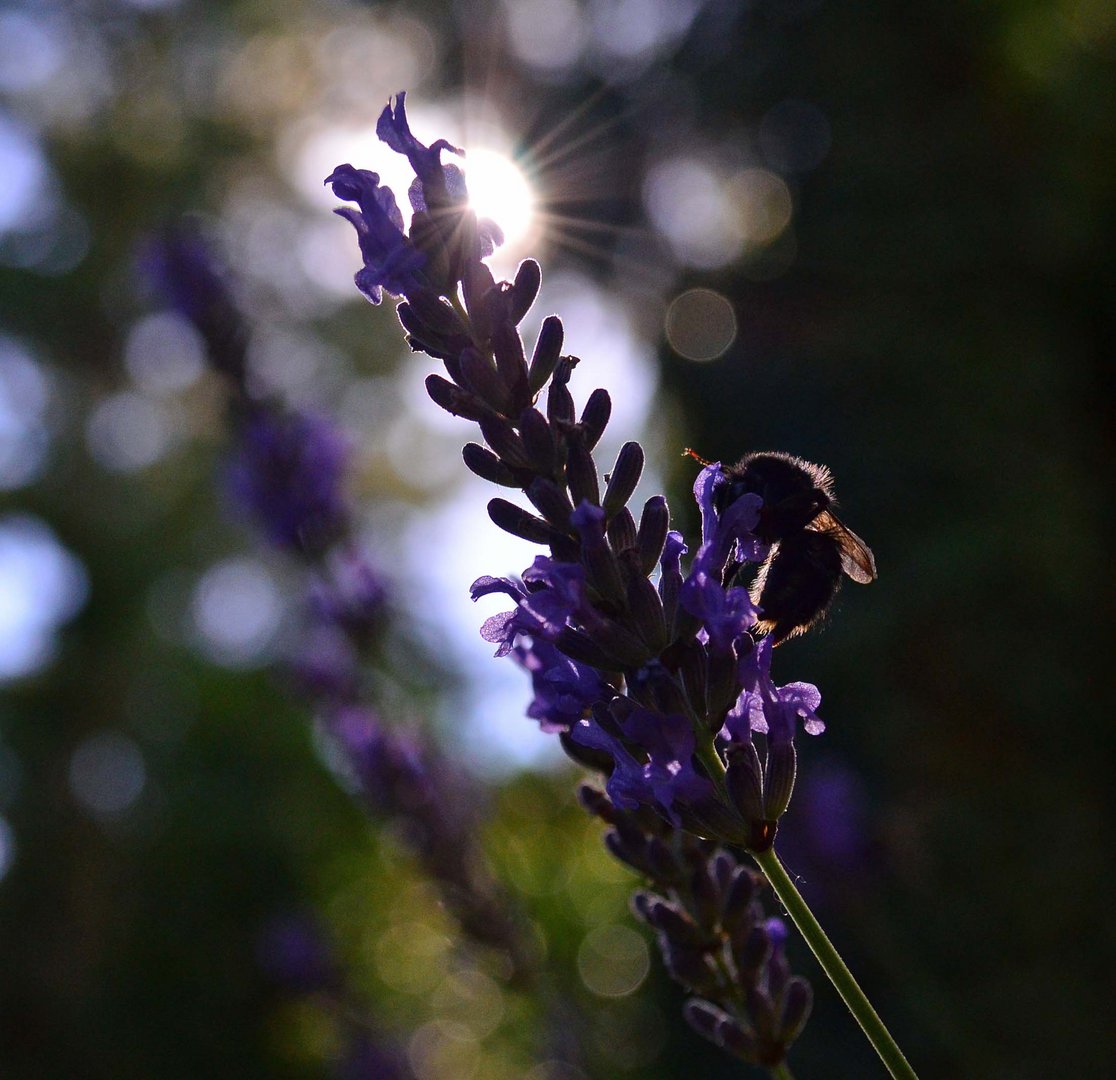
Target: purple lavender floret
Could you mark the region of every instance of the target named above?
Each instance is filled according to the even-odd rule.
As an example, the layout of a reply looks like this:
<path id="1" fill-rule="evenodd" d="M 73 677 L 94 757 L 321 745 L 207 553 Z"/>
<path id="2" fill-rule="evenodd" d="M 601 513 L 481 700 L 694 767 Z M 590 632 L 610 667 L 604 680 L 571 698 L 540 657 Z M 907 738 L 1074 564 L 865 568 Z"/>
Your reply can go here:
<path id="1" fill-rule="evenodd" d="M 377 136 L 393 150 L 406 156 L 417 176 L 408 189 L 408 198 L 416 214 L 437 215 L 462 210 L 468 205 L 468 195 L 465 177 L 459 166 L 441 163 L 442 151 L 464 157 L 465 151 L 440 138 L 428 148 L 414 136 L 410 129 L 405 110 L 406 93 L 401 91 L 396 97 L 394 107 L 390 101 L 377 121 Z M 491 255 L 495 247 L 503 243 L 503 232 L 494 222 L 485 220 L 478 223 L 479 259 Z"/>
<path id="2" fill-rule="evenodd" d="M 411 132 L 405 110 L 405 93 L 400 93 L 383 111 L 377 123 L 377 136 L 395 151 L 406 156 L 417 176 L 407 192 L 414 212 L 409 233 L 405 234 L 403 219 L 391 189 L 380 186 L 378 174 L 346 164 L 337 167 L 326 180 L 340 199 L 358 204 L 359 209 L 344 207 L 334 210 L 355 226 L 365 266 L 354 276 L 358 288 L 372 303 L 379 304 L 384 290 L 423 306 L 428 314 L 438 295 L 449 295 L 469 267 L 490 254 L 504 237 L 496 224 L 486 221 L 479 223 L 469 209 L 465 178 L 458 166 L 441 164 L 442 152 L 463 153 L 443 138 L 426 147 Z"/>
<path id="3" fill-rule="evenodd" d="M 741 495 L 719 513 L 714 504 L 715 491 L 726 481 L 720 463 L 713 463 L 703 468 L 695 481 L 693 492 L 702 516 L 702 545 L 694 561 L 692 572 L 702 572 L 712 575 L 719 575 L 731 555 L 735 561 L 759 563 L 766 557 L 768 545 L 763 544 L 752 532 L 758 522 L 763 499 L 752 493 Z"/>
<path id="4" fill-rule="evenodd" d="M 347 446 L 334 427 L 322 418 L 306 413 L 277 414 L 267 409 L 254 409 L 241 428 L 239 448 L 229 470 L 229 488 L 233 496 L 264 532 L 270 542 L 280 547 L 296 549 L 321 547 L 336 536 L 348 518 L 342 483 L 347 457 Z"/>
<path id="5" fill-rule="evenodd" d="M 379 117 L 376 128 L 377 136 L 393 150 L 407 157 L 416 175 L 416 181 L 423 185 L 424 204 L 414 209 L 426 209 L 426 204 L 437 206 L 451 196 L 447 191 L 441 156 L 442 150 L 459 155 L 464 152 L 443 139 L 439 139 L 428 148 L 411 133 L 405 110 L 406 91 L 396 94 L 394 106 L 390 101 Z"/>
<path id="6" fill-rule="evenodd" d="M 549 733 L 568 731 L 583 718 L 593 705 L 607 697 L 610 691 L 600 674 L 590 666 L 573 660 L 563 654 L 552 644 L 540 638 L 520 638 L 513 650 L 516 661 L 531 675 L 534 697 L 527 709 L 527 716 L 539 721 L 541 731 Z"/>
<path id="7" fill-rule="evenodd" d="M 353 278 L 361 293 L 374 304 L 380 304 L 384 290 L 396 296 L 412 293 L 423 286 L 421 271 L 426 261 L 425 255 L 414 247 L 404 234 L 402 217 L 391 189 L 380 186 L 378 174 L 345 164 L 337 167 L 326 180 L 338 198 L 357 203 L 359 208 L 341 207 L 333 211 L 354 225 L 365 266 Z"/>
<path id="8" fill-rule="evenodd" d="M 582 745 L 610 753 L 614 760 L 614 767 L 605 787 L 614 805 L 631 811 L 642 805 L 655 806 L 675 827 L 682 824 L 676 804 L 697 807 L 716 799 L 715 789 L 708 777 L 696 771 L 693 764 L 695 741 L 689 725 L 682 716 L 665 716 L 636 706 L 622 720 L 613 716 L 611 725 L 601 711 L 592 719 L 581 720 L 571 731 L 571 738 Z M 634 756 L 629 747 L 638 748 L 640 759 Z M 612 734 L 609 727 L 617 728 L 620 735 Z"/>
<path id="9" fill-rule="evenodd" d="M 526 634 L 553 642 L 561 635 L 571 617 L 584 606 L 584 571 L 578 566 L 539 556 L 521 579 L 485 576 L 476 580 L 469 590 L 473 600 L 495 592 L 504 592 L 518 602 L 515 610 L 490 617 L 482 626 L 481 635 L 484 639 L 498 645 L 496 657 L 509 655 L 519 634 Z"/>

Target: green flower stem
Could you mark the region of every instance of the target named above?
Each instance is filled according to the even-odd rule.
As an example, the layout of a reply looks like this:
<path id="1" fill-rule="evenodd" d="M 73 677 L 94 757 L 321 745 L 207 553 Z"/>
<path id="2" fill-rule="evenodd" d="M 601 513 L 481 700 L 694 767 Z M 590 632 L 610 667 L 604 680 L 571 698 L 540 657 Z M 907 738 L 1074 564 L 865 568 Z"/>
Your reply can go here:
<path id="1" fill-rule="evenodd" d="M 916 1074 L 800 894 L 772 848 L 762 853 L 752 853 L 776 894 L 848 1008 L 863 1030 L 879 1056 L 895 1080 L 917 1080 Z"/>
<path id="2" fill-rule="evenodd" d="M 778 1065 L 770 1068 L 770 1072 L 772 1076 L 773 1080 L 794 1080 L 792 1072 L 784 1061 Z"/>

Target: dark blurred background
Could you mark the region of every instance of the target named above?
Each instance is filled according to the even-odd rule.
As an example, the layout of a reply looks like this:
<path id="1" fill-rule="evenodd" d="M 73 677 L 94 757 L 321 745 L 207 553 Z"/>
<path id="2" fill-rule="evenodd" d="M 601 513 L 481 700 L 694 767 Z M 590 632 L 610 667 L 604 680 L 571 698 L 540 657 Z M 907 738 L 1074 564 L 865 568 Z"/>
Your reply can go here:
<path id="1" fill-rule="evenodd" d="M 521 715 L 528 688 L 512 666 L 490 661 L 464 590 L 475 575 L 521 571 L 532 553 L 497 539 L 457 454 L 467 432 L 421 399 L 427 358 L 406 353 L 389 305 L 373 310 L 352 289 L 356 245 L 319 182 L 340 160 L 393 173 L 371 129 L 389 93 L 408 88 L 417 135 L 464 143 L 492 176 L 488 205 L 509 232 L 502 272 L 530 251 L 547 278 L 535 316 L 560 311 L 579 367 L 574 396 L 605 384 L 616 400 L 616 439 L 642 434 L 677 515 L 693 523 L 685 445 L 726 461 L 750 449 L 782 448 L 833 468 L 845 520 L 874 547 L 881 576 L 871 589 L 845 588 L 827 627 L 779 650 L 777 676 L 819 685 L 829 730 L 800 748 L 800 784 L 784 827 L 783 856 L 923 1077 L 1107 1077 L 1113 1060 L 1112 739 L 1101 675 L 1112 657 L 1112 539 L 1116 9 L 1101 0 L 841 4 L 816 0 L 514 0 L 492 4 L 31 0 L 0 5 L 0 854 L 0 1075 L 16 1078 L 387 1076 L 345 1054 L 350 1013 L 422 1079 L 735 1076 L 745 1073 L 684 1029 L 676 991 L 626 911 L 633 880 L 608 858 L 572 795 L 577 775 Z M 543 948 L 554 1000 L 516 993 L 454 927 L 392 820 L 370 819 L 350 797 L 306 711 L 271 670 L 290 643 L 292 566 L 260 547 L 221 483 L 229 443 L 222 382 L 206 370 L 198 335 L 145 284 L 138 254 L 155 229 L 187 213 L 217 238 L 250 327 L 251 384 L 260 397 L 336 417 L 352 447 L 351 485 L 365 538 L 397 600 L 376 678 L 400 723 L 425 722 L 486 793 L 486 846 Z M 799 1077 L 864 1077 L 882 1072 L 831 991 L 816 977 L 816 1015 L 790 1058 Z M 562 1067 L 540 1050 L 558 1019 L 577 1050 Z M 344 1002 L 303 977 L 314 963 L 343 970 Z"/>

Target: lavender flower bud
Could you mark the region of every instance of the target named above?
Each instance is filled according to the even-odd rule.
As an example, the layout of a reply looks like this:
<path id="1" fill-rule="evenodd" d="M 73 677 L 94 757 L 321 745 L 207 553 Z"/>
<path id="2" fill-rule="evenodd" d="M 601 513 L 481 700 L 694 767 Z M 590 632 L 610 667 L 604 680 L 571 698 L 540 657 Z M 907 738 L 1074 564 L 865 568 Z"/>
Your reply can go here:
<path id="1" fill-rule="evenodd" d="M 573 500 L 577 504 L 586 501 L 596 506 L 600 505 L 599 485 L 596 467 L 588 448 L 583 439 L 574 436 L 569 439 L 567 467 L 567 478 Z"/>
<path id="2" fill-rule="evenodd" d="M 681 535 L 669 530 L 660 558 L 661 570 L 659 589 L 668 626 L 673 627 L 679 608 L 678 600 L 683 580 L 680 568 L 681 555 L 687 550 Z M 672 640 L 679 640 L 677 635 L 672 633 Z"/>
<path id="3" fill-rule="evenodd" d="M 520 487 L 518 480 L 510 468 L 488 449 L 475 443 L 467 443 L 462 449 L 462 457 L 467 467 L 475 474 L 482 478 L 498 485 L 514 488 Z"/>
<path id="4" fill-rule="evenodd" d="M 530 470 L 531 460 L 523 440 L 514 430 L 509 422 L 501 417 L 491 415 L 480 419 L 479 425 L 487 443 L 503 462 L 514 468 Z"/>
<path id="5" fill-rule="evenodd" d="M 727 711 L 735 701 L 739 693 L 739 687 L 737 681 L 737 659 L 732 653 L 712 652 L 708 658 L 708 669 L 706 689 L 706 705 L 710 728 L 715 731 L 720 729 Z"/>
<path id="6" fill-rule="evenodd" d="M 766 989 L 770 997 L 774 999 L 780 995 L 790 978 L 790 967 L 786 957 L 785 946 L 788 935 L 787 925 L 780 917 L 774 916 L 765 920 L 764 925 L 772 943 L 772 951 L 767 965 L 766 980 Z"/>
<path id="7" fill-rule="evenodd" d="M 693 870 L 690 881 L 690 893 L 693 903 L 693 908 L 697 921 L 704 927 L 714 927 L 720 912 L 721 898 L 717 882 L 711 875 L 709 865 L 704 863 Z"/>
<path id="8" fill-rule="evenodd" d="M 493 415 L 491 408 L 474 394 L 457 386 L 437 374 L 430 374 L 425 381 L 427 392 L 435 404 L 453 415 L 473 421 L 477 421 Z"/>
<path id="9" fill-rule="evenodd" d="M 719 849 L 710 862 L 710 870 L 721 894 L 725 894 L 730 887 L 732 883 L 737 865 L 736 859 L 726 851 Z"/>
<path id="10" fill-rule="evenodd" d="M 652 878 L 661 885 L 670 885 L 680 881 L 682 877 L 681 871 L 670 847 L 662 838 L 655 836 L 649 838 L 647 852 Z"/>
<path id="11" fill-rule="evenodd" d="M 585 629 L 592 640 L 613 661 L 603 665 L 607 669 L 618 669 L 626 667 L 638 667 L 647 661 L 649 655 L 646 645 L 638 638 L 615 620 L 600 615 L 589 609 L 584 614 Z"/>
<path id="12" fill-rule="evenodd" d="M 638 442 L 629 441 L 621 448 L 612 471 L 608 479 L 603 505 L 607 515 L 611 517 L 626 505 L 641 477 L 644 465 L 644 451 Z"/>
<path id="13" fill-rule="evenodd" d="M 443 360 L 456 382 L 457 358 L 461 351 L 469 345 L 470 341 L 467 331 L 456 312 L 432 292 L 424 289 L 414 289 L 408 299 L 396 307 L 396 314 L 408 335 L 408 343 L 412 349 L 419 348 L 433 356 Z"/>
<path id="14" fill-rule="evenodd" d="M 706 953 L 701 949 L 682 945 L 668 938 L 659 940 L 665 966 L 672 977 L 686 987 L 698 993 L 716 991 L 719 978 Z"/>
<path id="15" fill-rule="evenodd" d="M 522 342 L 513 325 L 507 321 L 501 321 L 494 329 L 492 337 L 492 347 L 497 369 L 511 399 L 511 411 L 517 413 L 530 405 L 531 397 L 528 381 L 528 369 L 525 359 Z"/>
<path id="16" fill-rule="evenodd" d="M 679 906 L 657 897 L 653 897 L 645 906 L 644 919 L 655 929 L 661 932 L 673 943 L 680 946 L 703 950 L 708 949 L 713 942 L 700 924 Z"/>
<path id="17" fill-rule="evenodd" d="M 755 925 L 748 933 L 742 942 L 734 944 L 733 959 L 737 970 L 743 978 L 750 982 L 754 982 L 771 955 L 772 948 L 770 936 L 766 928 L 761 925 Z"/>
<path id="18" fill-rule="evenodd" d="M 584 436 L 586 450 L 593 450 L 603 433 L 610 417 L 612 408 L 610 396 L 604 389 L 598 388 L 591 393 L 584 408 L 580 421 L 580 426 Z"/>
<path id="19" fill-rule="evenodd" d="M 715 798 L 711 797 L 700 802 L 693 803 L 690 808 L 702 825 L 697 831 L 698 835 L 717 838 L 729 843 L 745 844 L 750 834 L 750 824 L 733 810 Z"/>
<path id="20" fill-rule="evenodd" d="M 491 335 L 491 319 L 487 299 L 495 289 L 495 281 L 488 267 L 478 260 L 470 260 L 464 269 L 461 281 L 463 298 L 472 323 L 474 336 L 483 342 L 488 342 Z"/>
<path id="21" fill-rule="evenodd" d="M 560 529 L 569 529 L 574 508 L 565 490 L 550 480 L 538 476 L 525 490 L 527 497 L 549 523 Z"/>
<path id="22" fill-rule="evenodd" d="M 674 609 L 674 617 L 671 630 L 672 640 L 687 639 L 695 636 L 702 628 L 702 621 L 700 617 L 686 610 L 682 605 L 678 604 Z M 664 598 L 664 607 L 666 602 Z"/>
<path id="23" fill-rule="evenodd" d="M 547 393 L 547 417 L 551 424 L 558 423 L 570 424 L 574 422 L 574 398 L 570 395 L 568 386 L 570 374 L 581 361 L 575 356 L 563 356 L 558 359 Z"/>
<path id="24" fill-rule="evenodd" d="M 663 496 L 659 495 L 648 499 L 644 506 L 640 521 L 638 533 L 638 546 L 641 571 L 648 576 L 653 572 L 662 554 L 670 524 L 670 517 L 667 502 Z"/>
<path id="25" fill-rule="evenodd" d="M 618 600 L 622 592 L 619 565 L 605 538 L 604 511 L 584 498 L 579 503 L 571 518 L 571 523 L 578 533 L 583 549 L 582 556 L 591 577 L 594 561 L 598 564 L 607 581 L 598 582 L 598 588 L 607 588 L 613 600 Z"/>
<path id="26" fill-rule="evenodd" d="M 535 346 L 529 368 L 528 383 L 532 394 L 538 394 L 548 381 L 554 372 L 559 359 L 564 337 L 562 322 L 557 316 L 550 315 L 543 322 Z"/>
<path id="27" fill-rule="evenodd" d="M 632 867 L 644 875 L 650 875 L 650 867 L 646 854 L 645 844 L 624 839 L 617 829 L 605 833 L 604 840 L 605 845 L 611 854 L 620 861 Z"/>
<path id="28" fill-rule="evenodd" d="M 627 507 L 623 507 L 608 521 L 606 532 L 612 549 L 618 556 L 627 555 L 634 550 L 637 542 L 636 526 L 631 514 Z M 626 567 L 630 565 L 630 560 L 626 560 Z M 646 578 L 645 574 L 638 575 Z"/>
<path id="29" fill-rule="evenodd" d="M 770 821 L 777 821 L 789 804 L 794 785 L 796 769 L 796 751 L 792 741 L 769 739 L 768 743 L 763 782 L 764 796 L 764 817 Z"/>
<path id="30" fill-rule="evenodd" d="M 576 794 L 580 805 L 589 813 L 611 824 L 615 822 L 617 815 L 616 811 L 612 803 L 603 792 L 589 784 L 584 783 L 578 786 Z"/>
<path id="31" fill-rule="evenodd" d="M 509 304 L 508 314 L 513 324 L 518 325 L 534 303 L 541 285 L 541 268 L 534 259 L 525 259 L 519 266 L 508 296 Z"/>
<path id="32" fill-rule="evenodd" d="M 646 577 L 641 575 L 630 578 L 627 590 L 627 599 L 634 626 L 650 650 L 655 653 L 660 653 L 667 643 L 667 630 L 661 602 L 657 591 Z"/>
<path id="33" fill-rule="evenodd" d="M 728 1014 L 704 1000 L 695 998 L 687 1001 L 683 1008 L 683 1015 L 693 1029 L 707 1039 L 739 1059 L 754 1063 L 756 1059 L 756 1044 L 754 1035 L 745 1029 L 743 1025 Z"/>
<path id="34" fill-rule="evenodd" d="M 455 356 L 457 351 L 443 336 L 424 322 L 407 302 L 401 302 L 396 309 L 396 314 L 407 335 L 408 345 L 415 351 L 423 351 L 438 358 Z"/>
<path id="35" fill-rule="evenodd" d="M 507 384 L 492 363 L 473 348 L 467 347 L 460 351 L 459 357 L 460 373 L 466 389 L 471 390 L 498 412 L 506 413 L 510 408 L 511 396 Z"/>
<path id="36" fill-rule="evenodd" d="M 531 542 L 542 544 L 550 544 L 555 538 L 560 536 L 552 526 L 542 519 L 535 516 L 518 506 L 502 499 L 492 499 L 488 505 L 488 512 L 491 519 L 501 529 Z"/>
<path id="37" fill-rule="evenodd" d="M 740 937 L 740 932 L 755 923 L 755 913 L 751 905 L 757 893 L 757 885 L 756 876 L 744 866 L 738 866 L 728 887 L 724 893 L 722 911 L 720 917 L 722 927 L 735 938 Z"/>
<path id="38" fill-rule="evenodd" d="M 774 1036 L 775 1020 L 775 1005 L 769 994 L 759 984 L 746 987 L 745 1000 L 750 1020 L 757 1033 L 759 1042 L 758 1057 L 762 1064 L 775 1063 L 783 1059 L 784 1053 Z"/>
<path id="39" fill-rule="evenodd" d="M 408 296 L 407 305 L 412 308 L 418 319 L 441 337 L 450 341 L 458 342 L 458 350 L 468 345 L 468 332 L 459 315 L 449 304 L 429 290 L 417 289 Z"/>
<path id="40" fill-rule="evenodd" d="M 534 408 L 529 408 L 522 411 L 518 418 L 517 424 L 520 434 L 531 460 L 534 472 L 548 477 L 554 475 L 557 461 L 557 450 L 553 431 L 541 412 Z"/>
<path id="41" fill-rule="evenodd" d="M 787 1047 L 796 1039 L 803 1029 L 812 1009 L 812 989 L 807 981 L 797 976 L 790 979 L 784 989 L 778 1007 L 777 1031 L 779 1040 Z"/>
<path id="42" fill-rule="evenodd" d="M 564 654 L 572 659 L 602 670 L 610 670 L 616 667 L 612 657 L 608 656 L 597 643 L 585 633 L 566 626 L 560 633 L 555 643 Z"/>
<path id="43" fill-rule="evenodd" d="M 745 819 L 751 821 L 764 819 L 762 776 L 762 765 L 754 745 L 750 741 L 743 744 L 733 744 L 728 753 L 728 763 L 726 771 L 726 786 L 733 804 Z"/>

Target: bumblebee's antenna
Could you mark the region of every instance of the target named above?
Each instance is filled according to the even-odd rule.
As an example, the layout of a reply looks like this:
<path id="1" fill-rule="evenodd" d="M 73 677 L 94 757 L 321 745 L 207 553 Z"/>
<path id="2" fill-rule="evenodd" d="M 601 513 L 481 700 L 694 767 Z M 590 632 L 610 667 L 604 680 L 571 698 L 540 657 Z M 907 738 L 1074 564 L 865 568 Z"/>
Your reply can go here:
<path id="1" fill-rule="evenodd" d="M 688 456 L 693 458 L 706 467 L 710 466 L 712 463 L 700 455 L 691 448 L 688 447 L 683 450 L 682 456 Z"/>

